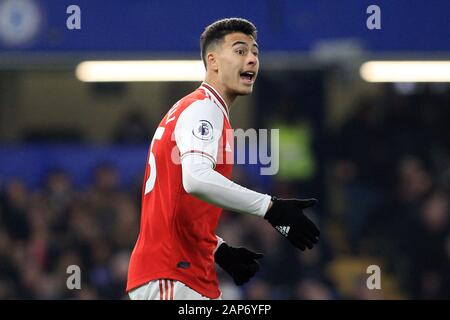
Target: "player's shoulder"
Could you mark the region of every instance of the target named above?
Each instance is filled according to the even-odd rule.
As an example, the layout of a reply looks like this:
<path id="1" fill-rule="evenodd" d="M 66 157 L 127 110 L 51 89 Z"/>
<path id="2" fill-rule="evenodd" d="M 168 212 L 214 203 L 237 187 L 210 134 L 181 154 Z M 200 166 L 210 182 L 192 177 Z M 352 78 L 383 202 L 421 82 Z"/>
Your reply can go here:
<path id="1" fill-rule="evenodd" d="M 209 99 L 208 99 L 204 93 L 193 93 L 195 94 L 186 96 L 185 99 L 180 101 L 180 108 L 178 117 L 176 118 L 175 131 L 181 134 L 199 131 L 202 135 L 202 138 L 197 137 L 198 139 L 207 140 L 203 135 L 207 135 L 213 131 L 222 130 L 225 116 L 219 108 Z"/>
<path id="2" fill-rule="evenodd" d="M 178 103 L 181 111 L 195 104 L 196 105 L 207 105 L 212 106 L 214 105 L 213 101 L 209 98 L 204 90 L 200 87 L 194 91 L 187 95 L 181 99 L 180 99 Z"/>
<path id="3" fill-rule="evenodd" d="M 179 114 L 196 114 L 209 115 L 221 118 L 224 116 L 221 109 L 220 109 L 215 102 L 201 86 L 193 92 L 179 100 L 178 105 L 178 110 Z"/>

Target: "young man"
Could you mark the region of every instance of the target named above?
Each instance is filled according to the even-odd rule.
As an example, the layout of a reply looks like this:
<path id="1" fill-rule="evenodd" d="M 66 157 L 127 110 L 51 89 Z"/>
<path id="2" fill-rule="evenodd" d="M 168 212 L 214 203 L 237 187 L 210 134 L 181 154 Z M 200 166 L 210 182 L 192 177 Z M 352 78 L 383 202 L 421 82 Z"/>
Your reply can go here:
<path id="1" fill-rule="evenodd" d="M 131 256 L 128 274 L 127 290 L 131 299 L 220 299 L 221 295 L 215 270 L 215 262 L 231 275 L 238 286 L 246 282 L 259 270 L 258 260 L 263 256 L 243 248 L 232 248 L 214 234 L 223 208 L 236 212 L 250 214 L 264 218 L 295 246 L 302 250 L 312 247 L 318 241 L 319 229 L 301 212 L 315 203 L 316 199 L 281 199 L 252 191 L 230 181 L 232 163 L 226 159 L 232 159 L 233 136 L 229 134 L 231 129 L 228 117 L 229 107 L 238 96 L 251 94 L 259 70 L 258 50 L 255 25 L 244 19 L 232 18 L 217 21 L 206 28 L 201 37 L 201 55 L 206 68 L 206 78 L 199 88 L 176 103 L 162 120 L 154 135 L 149 152 L 142 195 L 142 203 L 140 233 Z"/>

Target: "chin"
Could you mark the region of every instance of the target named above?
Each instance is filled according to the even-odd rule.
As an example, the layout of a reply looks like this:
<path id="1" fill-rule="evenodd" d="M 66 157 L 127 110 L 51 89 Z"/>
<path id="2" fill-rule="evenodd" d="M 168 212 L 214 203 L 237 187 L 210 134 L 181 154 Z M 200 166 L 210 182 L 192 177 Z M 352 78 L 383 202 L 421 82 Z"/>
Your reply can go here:
<path id="1" fill-rule="evenodd" d="M 245 87 L 237 91 L 238 95 L 248 95 L 252 93 L 253 91 L 253 86 L 249 86 L 251 87 Z"/>

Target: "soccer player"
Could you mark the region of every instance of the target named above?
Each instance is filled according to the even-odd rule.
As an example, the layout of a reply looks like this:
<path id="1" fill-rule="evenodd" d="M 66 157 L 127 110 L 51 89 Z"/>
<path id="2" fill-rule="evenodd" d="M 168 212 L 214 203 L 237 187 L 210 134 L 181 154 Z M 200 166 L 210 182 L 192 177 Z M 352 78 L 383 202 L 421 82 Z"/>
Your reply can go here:
<path id="1" fill-rule="evenodd" d="M 140 232 L 131 256 L 128 274 L 127 291 L 131 299 L 221 299 L 215 268 L 215 262 L 229 273 L 237 285 L 245 284 L 260 269 L 257 260 L 263 256 L 242 247 L 235 248 L 228 245 L 214 233 L 223 209 L 264 218 L 296 247 L 302 250 L 310 249 L 318 242 L 319 230 L 302 212 L 315 203 L 316 199 L 281 199 L 247 189 L 231 181 L 232 164 L 233 140 L 229 118 L 229 108 L 237 96 L 250 94 L 258 74 L 259 65 L 256 27 L 249 21 L 239 18 L 230 18 L 217 21 L 207 27 L 201 35 L 201 54 L 206 70 L 206 77 L 200 87 L 177 102 L 164 117 L 155 132 L 149 150 L 142 195 L 142 202 Z"/>

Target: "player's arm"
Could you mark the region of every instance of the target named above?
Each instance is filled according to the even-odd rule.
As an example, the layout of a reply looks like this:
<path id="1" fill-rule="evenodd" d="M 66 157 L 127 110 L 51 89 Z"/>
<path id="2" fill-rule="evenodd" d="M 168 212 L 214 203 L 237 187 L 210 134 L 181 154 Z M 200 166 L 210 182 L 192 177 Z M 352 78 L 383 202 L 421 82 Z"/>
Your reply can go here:
<path id="1" fill-rule="evenodd" d="M 263 217 L 267 211 L 271 201 L 271 197 L 243 187 L 226 178 L 214 170 L 217 159 L 219 143 L 222 136 L 224 117 L 222 111 L 208 100 L 201 100 L 193 103 L 182 112 L 177 120 L 174 132 L 177 145 L 181 155 L 181 159 L 184 189 L 192 195 L 214 205 L 233 211 L 252 214 Z"/>
<path id="2" fill-rule="evenodd" d="M 241 213 L 253 214 L 264 218 L 281 234 L 290 240 L 292 244 L 301 249 L 310 248 L 318 241 L 319 231 L 312 221 L 304 215 L 303 210 L 313 205 L 317 201 L 313 199 L 300 200 L 296 199 L 280 199 L 248 189 L 233 182 L 214 170 L 223 123 L 223 115 L 219 109 L 213 106 L 209 108 L 199 102 L 183 111 L 178 120 L 175 131 L 175 136 L 181 155 L 183 186 L 188 193 L 204 201 L 225 209 Z M 196 134 L 202 126 L 211 127 L 203 132 L 204 136 Z"/>
<path id="3" fill-rule="evenodd" d="M 183 185 L 186 192 L 204 201 L 228 210 L 241 213 L 246 213 L 262 217 L 265 215 L 271 202 L 271 198 L 269 195 L 260 193 L 246 188 L 228 179 L 213 169 L 214 164 L 207 158 L 197 154 L 193 154 L 183 158 L 182 163 Z"/>
<path id="4" fill-rule="evenodd" d="M 314 224 L 302 211 L 318 202 L 314 199 L 281 199 L 263 194 L 250 190 L 235 183 L 213 170 L 213 164 L 208 162 L 209 160 L 199 155 L 192 155 L 182 160 L 183 181 L 183 185 L 186 191 L 202 200 L 228 210 L 260 216 L 269 221 L 276 230 L 291 241 L 291 243 L 302 250 L 306 248 L 311 249 L 318 240 L 320 233 L 318 229 Z"/>

